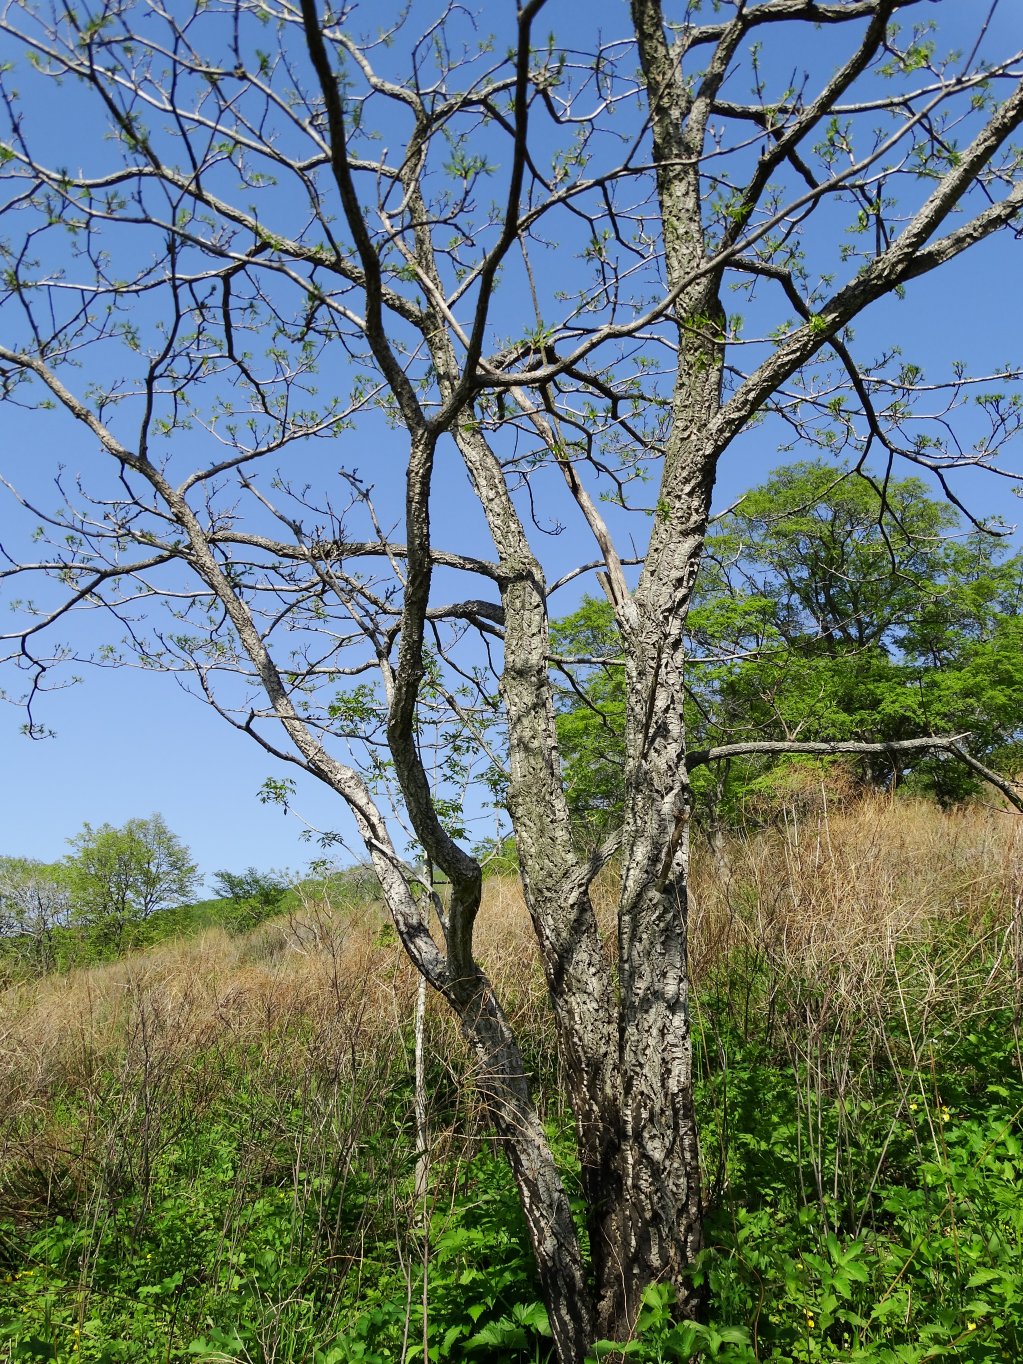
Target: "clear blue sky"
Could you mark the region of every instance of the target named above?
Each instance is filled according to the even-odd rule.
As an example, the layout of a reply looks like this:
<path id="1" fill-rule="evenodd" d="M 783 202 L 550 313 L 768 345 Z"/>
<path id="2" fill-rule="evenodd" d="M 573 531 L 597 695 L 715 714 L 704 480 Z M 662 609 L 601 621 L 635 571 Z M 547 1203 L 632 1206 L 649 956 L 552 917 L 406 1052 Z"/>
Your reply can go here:
<path id="1" fill-rule="evenodd" d="M 302 840 L 300 819 L 258 801 L 258 791 L 266 777 L 284 775 L 272 759 L 181 689 L 173 678 L 121 668 L 83 671 L 83 681 L 50 699 L 41 717 L 57 731 L 55 737 L 36 742 L 18 733 L 23 717 L 15 708 L 0 706 L 0 762 L 4 776 L 0 853 L 54 860 L 66 853 L 66 842 L 85 822 L 122 824 L 126 819 L 159 811 L 189 847 L 206 875 L 218 869 L 300 867 L 319 851 Z M 877 313 L 859 337 L 882 346 L 896 336 L 907 357 L 937 374 L 953 359 L 965 359 L 978 371 L 1022 357 L 1019 320 L 1023 313 L 1022 245 L 1005 234 Z M 0 405 L 0 472 L 24 476 L 40 490 L 58 465 L 89 460 L 88 444 L 76 431 Z M 487 553 L 488 547 L 463 474 L 447 474 L 437 491 L 437 541 L 447 548 Z M 745 436 L 720 468 L 717 503 L 723 507 L 781 461 L 766 430 Z M 347 832 L 350 827 L 338 797 L 301 777 L 295 807 L 318 828 Z M 958 482 L 968 502 L 981 513 L 997 512 L 1014 523 L 1022 504 L 1010 496 L 1007 484 L 973 475 Z M 384 434 L 360 463 L 366 477 L 394 482 L 401 450 L 400 437 Z M 564 40 L 577 22 L 574 0 L 552 0 L 544 20 Z M 57 102 L 30 107 L 26 115 L 46 123 L 56 140 L 69 137 L 66 113 Z M 1002 4 L 990 36 L 993 48 L 1009 46 L 1011 27 L 1019 31 L 1018 6 Z M 570 531 L 551 545 L 551 575 L 579 558 L 578 532 Z M 932 7 L 935 18 L 958 24 L 973 7 L 947 0 Z M 598 11 L 617 23 L 618 7 L 606 0 Z M 577 598 L 566 592 L 562 609 L 571 610 Z M 3 502 L 0 517 L 11 516 L 10 504 Z"/>

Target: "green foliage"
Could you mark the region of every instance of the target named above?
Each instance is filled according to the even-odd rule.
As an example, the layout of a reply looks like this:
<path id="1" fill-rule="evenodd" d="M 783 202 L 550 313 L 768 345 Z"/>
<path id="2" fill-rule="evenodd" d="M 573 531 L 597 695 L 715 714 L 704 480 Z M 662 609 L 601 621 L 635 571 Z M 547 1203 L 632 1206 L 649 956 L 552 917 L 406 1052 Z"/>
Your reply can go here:
<path id="1" fill-rule="evenodd" d="M 675 1309 L 675 1291 L 667 1284 L 652 1284 L 645 1290 L 633 1338 L 624 1343 L 606 1340 L 596 1342 L 586 1364 L 608 1358 L 615 1360 L 621 1357 L 647 1364 L 708 1358 L 723 1358 L 735 1361 L 755 1360 L 748 1331 L 732 1326 L 721 1327 L 690 1320 L 678 1321 Z"/>
<path id="2" fill-rule="evenodd" d="M 411 1151 L 404 1074 L 369 1068 L 365 1093 L 339 1087 L 324 1076 L 289 1096 L 241 1052 L 221 1058 L 222 1091 L 212 1102 L 198 1090 L 178 1095 L 184 1111 L 163 1110 L 163 1130 L 149 1132 L 152 1161 L 144 1186 L 135 1162 L 114 1187 L 99 1183 L 80 1208 L 58 1213 L 27 1229 L 0 1219 L 0 1244 L 10 1269 L 0 1286 L 0 1347 L 13 1362 L 72 1358 L 94 1364 L 206 1360 L 250 1364 L 391 1364 L 395 1359 L 422 1360 L 424 1337 L 430 1361 L 476 1360 L 481 1364 L 528 1364 L 550 1334 L 537 1292 L 527 1233 L 506 1162 L 486 1148 L 469 1162 L 437 1163 L 425 1222 L 410 1204 Z M 358 1114 L 365 1104 L 377 1122 L 362 1128 Z M 110 1111 L 95 1115 L 116 1131 L 117 1115 Z M 111 1099 L 124 1097 L 112 1075 Z"/>
<path id="3" fill-rule="evenodd" d="M 240 873 L 233 873 L 222 869 L 214 875 L 214 888 L 223 899 L 230 902 L 237 926 L 253 926 L 280 912 L 291 898 L 292 883 L 290 877 L 281 872 L 261 872 L 253 866 Z"/>
<path id="4" fill-rule="evenodd" d="M 146 819 L 132 819 L 119 829 L 107 824 L 96 829 L 85 823 L 81 832 L 69 841 L 75 852 L 66 859 L 68 880 L 75 903 L 74 918 L 85 927 L 100 950 L 120 951 L 128 941 L 138 940 L 138 930 L 158 909 L 189 899 L 198 884 L 198 871 L 183 843 L 170 831 L 161 815 L 156 814 Z"/>
<path id="5" fill-rule="evenodd" d="M 574 659 L 606 661 L 579 665 L 584 681 L 582 697 L 577 690 L 565 691 L 557 725 L 563 771 L 573 813 L 594 832 L 600 833 L 620 809 L 624 791 L 623 742 L 625 723 L 625 699 L 621 641 L 608 603 L 586 597 L 574 615 L 551 624 L 551 650 L 567 663 Z"/>
<path id="6" fill-rule="evenodd" d="M 751 494 L 709 539 L 709 569 L 702 577 L 690 623 L 697 655 L 709 661 L 694 669 L 693 694 L 710 718 L 711 742 L 741 737 L 884 741 L 967 731 L 976 750 L 997 765 L 1010 760 L 1023 700 L 1018 612 L 1023 592 L 1023 557 L 1007 558 L 998 538 L 978 532 L 964 532 L 954 508 L 931 497 L 925 485 L 914 478 L 880 484 L 822 464 L 796 464 L 780 471 Z M 857 763 L 861 779 L 876 787 L 906 780 L 949 803 L 973 788 L 958 766 L 934 759 L 914 762 L 910 771 L 887 758 Z M 736 618 L 722 630 L 717 598 L 728 599 Z M 752 654 L 748 661 L 718 666 L 713 659 L 724 652 Z"/>
<path id="7" fill-rule="evenodd" d="M 684 707 L 691 748 L 760 739 L 894 741 L 936 734 L 969 734 L 972 749 L 991 764 L 1011 771 L 1019 761 L 1023 702 L 1023 555 L 1008 556 L 1000 539 L 987 533 L 963 530 L 954 508 L 932 497 L 919 479 L 889 480 L 882 491 L 872 478 L 820 463 L 800 463 L 779 470 L 712 530 L 687 623 L 691 659 Z M 621 802 L 625 700 L 621 647 L 608 604 L 590 599 L 554 630 L 554 646 L 561 658 L 586 660 L 573 669 L 578 686 L 564 691 L 559 733 L 570 798 L 581 823 L 597 830 L 612 819 Z M 798 759 L 735 758 L 717 771 L 698 771 L 694 785 L 703 800 L 734 820 L 786 804 L 808 767 Z M 956 763 L 935 757 L 899 762 L 887 757 L 852 763 L 858 782 L 873 787 L 903 786 L 952 804 L 976 789 L 976 779 Z"/>
<path id="8" fill-rule="evenodd" d="M 299 894 L 306 899 L 318 900 L 332 908 L 366 907 L 381 902 L 382 894 L 379 879 L 370 863 L 357 863 L 340 868 L 326 861 L 314 861 L 310 866 L 308 876 L 297 887 Z"/>
<path id="9" fill-rule="evenodd" d="M 7 950 L 6 955 L 31 971 L 39 973 L 53 969 L 61 958 L 71 912 L 71 899 L 66 868 L 61 865 L 46 864 L 30 859 L 7 857 L 0 859 L 0 936 Z"/>
<path id="10" fill-rule="evenodd" d="M 512 835 L 495 843 L 478 844 L 473 853 L 481 862 L 484 880 L 496 878 L 517 878 L 520 873 L 520 864 L 516 839 Z"/>
<path id="11" fill-rule="evenodd" d="M 798 1112 L 799 1076 L 771 1066 L 766 1056 L 733 1072 L 741 1088 L 748 1086 L 757 1120 L 741 1117 L 729 1158 L 729 1176 L 735 1180 L 707 1226 L 709 1246 L 695 1272 L 711 1293 L 717 1317 L 743 1325 L 756 1347 L 725 1356 L 737 1360 L 994 1360 L 1018 1358 L 1023 1347 L 1023 1215 L 1018 1192 L 1023 1170 L 1023 1085 L 1011 1012 L 931 1049 L 924 1068 L 906 1075 L 890 1068 L 876 1073 L 873 1099 L 851 1113 L 834 1097 L 823 1114 L 821 1164 L 836 1166 L 842 1141 L 856 1141 L 865 1173 L 856 1190 L 860 1205 L 857 1216 L 826 1188 L 808 1197 L 799 1188 L 806 1171 L 806 1117 Z M 762 1090 L 758 1082 L 769 1072 L 775 1081 Z"/>
<path id="12" fill-rule="evenodd" d="M 480 1153 L 470 1170 L 450 1168 L 435 1171 L 436 1203 L 415 1248 L 419 1256 L 412 1285 L 398 1273 L 393 1253 L 383 1246 L 374 1287 L 365 1288 L 355 1316 L 347 1326 L 339 1362 L 370 1361 L 383 1364 L 400 1357 L 404 1340 L 406 1360 L 424 1360 L 423 1289 L 427 1288 L 426 1348 L 429 1361 L 470 1359 L 480 1364 L 528 1364 L 550 1334 L 545 1311 L 538 1301 L 538 1287 L 521 1209 L 504 1160 L 490 1153 Z M 460 1185 L 465 1191 L 452 1197 L 443 1191 Z"/>
<path id="13" fill-rule="evenodd" d="M 261 872 L 253 866 L 237 874 L 222 870 L 214 878 L 219 897 L 192 902 L 199 877 L 184 847 L 157 815 L 151 820 L 131 820 L 121 829 L 86 827 L 72 842 L 80 852 L 55 865 L 17 857 L 0 858 L 0 977 L 18 978 L 81 967 L 151 945 L 219 927 L 231 932 L 246 932 L 271 917 L 310 906 L 338 910 L 378 905 L 381 885 L 368 863 L 339 868 L 327 861 L 313 861 L 303 879 L 281 871 Z M 515 865 L 513 849 L 497 858 L 495 873 Z"/>

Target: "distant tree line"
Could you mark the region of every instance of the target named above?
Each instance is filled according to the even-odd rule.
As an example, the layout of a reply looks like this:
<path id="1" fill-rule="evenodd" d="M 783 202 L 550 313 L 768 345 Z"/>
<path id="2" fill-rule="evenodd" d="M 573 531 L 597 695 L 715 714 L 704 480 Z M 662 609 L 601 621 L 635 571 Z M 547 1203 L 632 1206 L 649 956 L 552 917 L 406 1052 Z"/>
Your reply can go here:
<path id="1" fill-rule="evenodd" d="M 340 869 L 324 861 L 314 862 L 304 877 L 285 870 L 262 871 L 252 865 L 237 873 L 222 868 L 212 876 L 213 899 L 201 900 L 202 878 L 188 848 L 159 815 L 128 820 L 122 827 L 86 824 L 68 843 L 71 850 L 60 862 L 50 863 L 17 856 L 0 857 L 0 971 L 35 974 L 108 959 L 150 943 L 216 925 L 232 932 L 244 932 L 275 916 L 315 902 L 333 908 L 362 906 L 379 899 L 379 881 L 364 863 Z"/>
<path id="2" fill-rule="evenodd" d="M 83 944 L 96 957 L 114 955 L 145 939 L 145 926 L 157 912 L 183 903 L 195 895 L 202 879 L 187 847 L 169 828 L 160 814 L 131 819 L 119 828 L 106 824 L 94 827 L 88 823 L 69 842 L 72 852 L 61 861 L 53 864 L 17 857 L 0 858 L 0 933 L 9 951 L 36 970 L 50 970 L 71 955 L 80 957 Z"/>

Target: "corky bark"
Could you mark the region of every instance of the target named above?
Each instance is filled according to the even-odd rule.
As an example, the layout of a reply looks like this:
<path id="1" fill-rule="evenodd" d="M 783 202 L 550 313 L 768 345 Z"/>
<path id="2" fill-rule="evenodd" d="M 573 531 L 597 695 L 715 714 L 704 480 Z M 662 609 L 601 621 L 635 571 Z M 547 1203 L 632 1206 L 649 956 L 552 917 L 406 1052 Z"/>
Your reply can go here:
<path id="1" fill-rule="evenodd" d="M 671 423 L 650 544 L 631 612 L 618 612 L 627 644 L 626 800 L 619 909 L 620 990 L 619 1049 L 623 1085 L 624 1295 L 622 1329 L 634 1321 L 644 1288 L 654 1278 L 674 1283 L 685 1306 L 696 1306 L 684 1272 L 702 1243 L 698 1144 L 693 1104 L 692 1048 L 687 960 L 689 791 L 681 701 L 684 684 L 684 623 L 698 567 L 709 513 L 715 466 L 706 449 L 706 434 L 718 411 L 721 383 L 723 310 L 717 297 L 718 273 L 705 270 L 698 165 L 713 92 L 742 32 L 738 25 L 723 39 L 711 69 L 694 97 L 683 85 L 678 54 L 667 43 L 659 4 L 652 0 L 633 0 L 632 11 L 647 89 L 664 235 L 666 278 L 675 300 L 679 345 Z"/>
<path id="2" fill-rule="evenodd" d="M 575 1118 L 590 1240 L 596 1321 L 604 1333 L 619 1325 L 622 1294 L 623 1185 L 620 1161 L 621 1083 L 609 965 L 604 954 L 589 892 L 591 874 L 587 863 L 574 852 L 567 805 L 558 765 L 553 697 L 548 668 L 549 648 L 545 582 L 541 567 L 530 548 L 496 460 L 479 433 L 467 429 L 457 438 L 498 547 L 503 578 L 505 664 L 500 682 L 509 722 L 509 806 L 515 830 L 526 902 L 541 950 L 545 977 L 554 1010 L 567 1094 Z"/>

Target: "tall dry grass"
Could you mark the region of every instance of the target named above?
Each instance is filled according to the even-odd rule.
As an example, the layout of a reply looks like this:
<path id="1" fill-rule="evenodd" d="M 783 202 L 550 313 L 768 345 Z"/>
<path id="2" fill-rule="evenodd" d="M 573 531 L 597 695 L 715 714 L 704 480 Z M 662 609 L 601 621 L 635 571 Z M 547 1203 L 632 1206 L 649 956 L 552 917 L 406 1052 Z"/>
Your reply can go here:
<path id="1" fill-rule="evenodd" d="M 714 853 L 698 851 L 694 864 L 691 946 L 696 977 L 739 939 L 753 940 L 808 970 L 824 969 L 841 960 L 863 960 L 930 937 L 943 923 L 983 937 L 998 926 L 1017 933 L 1023 857 L 1023 820 L 983 805 L 942 813 L 931 804 L 874 797 L 832 812 L 825 807 L 808 817 L 786 819 L 780 828 L 743 839 L 732 839 Z"/>
<path id="2" fill-rule="evenodd" d="M 726 1178 L 729 1132 L 727 1074 L 737 1049 L 776 1058 L 793 1087 L 801 1156 L 798 1172 L 806 1201 L 845 1205 L 848 1225 L 857 1232 L 869 1214 L 888 1146 L 909 1107 L 924 1111 L 930 1151 L 920 1148 L 924 1160 L 940 1149 L 943 1102 L 936 1076 L 963 1041 L 993 1017 L 1011 1020 L 1019 1071 L 1023 1069 L 1018 1037 L 1023 997 L 1023 820 L 996 809 L 975 806 L 944 814 L 926 804 L 874 798 L 834 812 L 824 806 L 806 818 L 790 817 L 780 828 L 703 852 L 695 858 L 691 912 L 691 960 L 705 1074 L 714 1079 L 716 1152 L 708 1134 L 704 1152 L 713 1189 L 720 1195 Z"/>
<path id="3" fill-rule="evenodd" d="M 878 798 L 746 839 L 735 840 L 695 858 L 690 917 L 691 965 L 697 994 L 704 983 L 718 979 L 723 963 L 732 969 L 731 991 L 746 986 L 752 973 L 760 976 L 761 1027 L 772 1029 L 779 995 L 803 1001 L 803 1027 L 820 1029 L 850 1010 L 866 1024 L 903 1014 L 910 996 L 921 1018 L 950 1009 L 986 1010 L 1019 1004 L 1023 950 L 1023 820 L 981 806 L 943 814 L 930 805 Z M 735 970 L 737 953 L 747 959 L 746 969 Z"/>
<path id="4" fill-rule="evenodd" d="M 21 1219 L 116 1201 L 119 1189 L 148 1189 L 155 1162 L 191 1123 L 217 1120 L 230 1070 L 249 1135 L 245 1159 L 256 1182 L 290 1160 L 296 1178 L 318 1160 L 323 1168 L 369 1146 L 368 1135 L 412 1075 L 411 1026 L 417 982 L 378 909 L 310 906 L 240 938 L 217 931 L 152 948 L 115 962 L 7 987 L 0 995 L 0 1199 Z M 765 1044 L 793 1066 L 810 1146 L 807 1166 L 820 1193 L 864 1172 L 824 1165 L 824 1113 L 835 1098 L 850 1107 L 870 1092 L 873 1072 L 887 1066 L 919 1084 L 933 1039 L 1008 1004 L 1020 1013 L 1023 958 L 1023 825 L 1017 818 L 979 807 L 943 815 L 930 805 L 881 799 L 789 820 L 782 827 L 710 848 L 694 839 L 690 945 L 697 1018 L 705 1038 L 705 1066 L 724 1066 L 736 1038 Z M 541 976 L 518 883 L 490 881 L 477 929 L 479 954 L 508 1005 L 540 1079 L 551 1081 L 556 1064 Z M 435 1000 L 429 1010 L 427 1042 L 437 1110 L 455 1107 L 465 1060 L 453 1021 Z M 613 952 L 614 871 L 597 884 L 596 901 Z M 474 1122 L 467 1109 L 456 1123 L 447 1114 L 435 1138 L 455 1142 Z"/>
<path id="5" fill-rule="evenodd" d="M 217 929 L 135 953 L 117 961 L 10 985 L 0 993 L 0 1211 L 26 1230 L 59 1214 L 101 1226 L 117 1222 L 129 1255 L 171 1161 L 189 1178 L 195 1132 L 229 1129 L 238 1220 L 262 1188 L 293 1186 L 297 1223 L 332 1264 L 360 1266 L 364 1235 L 407 1239 L 413 1214 L 407 1176 L 415 1138 L 411 1129 L 412 1031 L 417 979 L 379 907 L 309 904 L 240 938 Z M 427 1015 L 430 1139 L 435 1161 L 459 1162 L 484 1136 L 466 1077 L 465 1051 L 450 1012 L 433 1000 Z M 493 970 L 519 1029 L 533 1040 L 538 1067 L 548 1025 L 537 971 L 525 941 L 529 924 L 519 892 L 497 883 L 489 889 L 484 936 Z M 361 1213 L 356 1225 L 341 1227 L 346 1181 L 359 1181 Z M 234 1217 L 225 1217 L 223 1255 L 231 1252 Z M 133 1223 L 119 1227 L 130 1202 Z"/>

